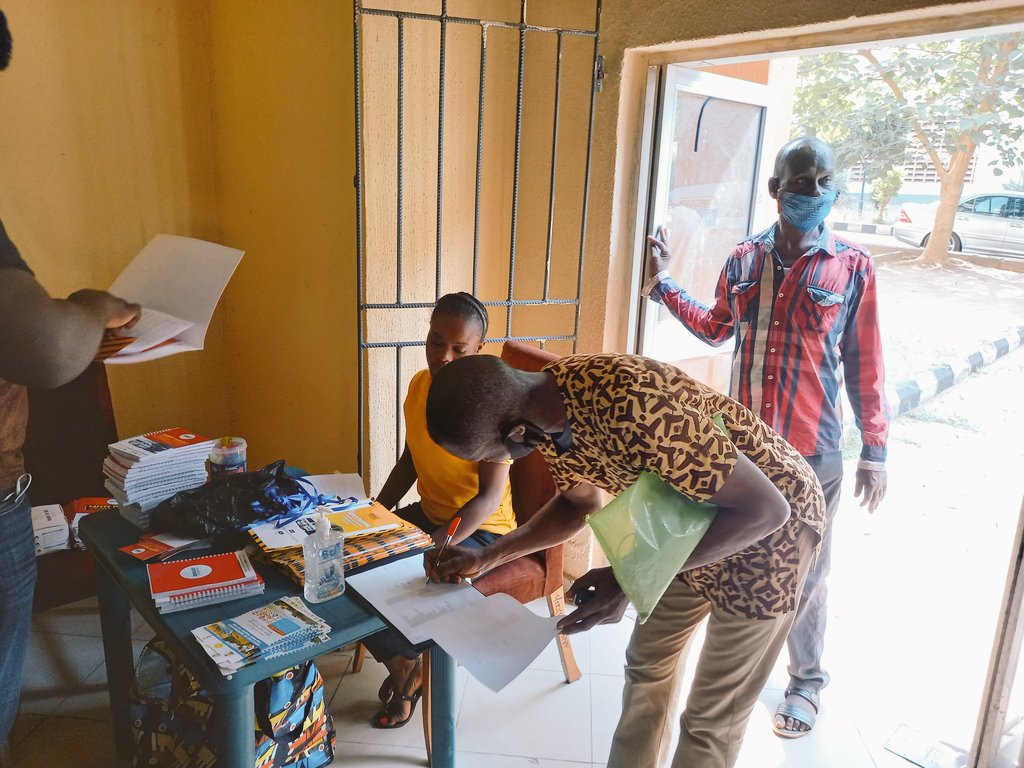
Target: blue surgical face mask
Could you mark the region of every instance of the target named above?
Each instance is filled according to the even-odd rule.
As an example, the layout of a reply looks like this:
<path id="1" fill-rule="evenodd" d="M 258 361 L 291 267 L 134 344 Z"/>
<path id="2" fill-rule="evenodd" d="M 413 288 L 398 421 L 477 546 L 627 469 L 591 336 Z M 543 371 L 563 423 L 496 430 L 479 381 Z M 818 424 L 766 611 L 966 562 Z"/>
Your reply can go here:
<path id="1" fill-rule="evenodd" d="M 814 230 L 822 223 L 831 210 L 838 195 L 836 190 L 826 190 L 819 196 L 810 196 L 779 190 L 780 214 L 793 226 L 803 232 Z"/>

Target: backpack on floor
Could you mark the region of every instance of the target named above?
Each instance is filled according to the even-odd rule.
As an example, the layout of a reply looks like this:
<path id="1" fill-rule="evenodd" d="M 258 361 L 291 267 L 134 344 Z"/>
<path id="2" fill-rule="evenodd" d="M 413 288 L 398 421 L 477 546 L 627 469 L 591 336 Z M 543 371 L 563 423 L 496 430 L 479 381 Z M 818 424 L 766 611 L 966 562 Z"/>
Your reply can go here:
<path id="1" fill-rule="evenodd" d="M 207 737 L 213 706 L 211 697 L 160 639 L 148 643 L 140 656 L 129 698 L 135 744 L 134 768 L 215 768 L 217 761 Z M 327 711 L 323 691 L 323 679 L 314 663 L 309 661 L 261 681 L 254 686 L 256 768 L 322 768 L 333 761 L 336 734 L 333 719 Z"/>

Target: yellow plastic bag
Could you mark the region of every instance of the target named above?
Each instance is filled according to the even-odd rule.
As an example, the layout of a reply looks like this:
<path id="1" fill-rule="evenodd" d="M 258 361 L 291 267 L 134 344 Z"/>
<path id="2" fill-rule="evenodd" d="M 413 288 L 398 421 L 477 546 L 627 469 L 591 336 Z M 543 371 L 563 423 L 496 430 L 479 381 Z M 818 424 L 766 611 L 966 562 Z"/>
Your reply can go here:
<path id="1" fill-rule="evenodd" d="M 710 526 L 718 510 L 715 505 L 690 499 L 665 482 L 657 475 L 645 471 L 635 483 L 599 511 L 588 516 L 587 520 L 608 558 L 618 582 L 637 610 L 640 623 L 645 622 L 668 587 Z"/>

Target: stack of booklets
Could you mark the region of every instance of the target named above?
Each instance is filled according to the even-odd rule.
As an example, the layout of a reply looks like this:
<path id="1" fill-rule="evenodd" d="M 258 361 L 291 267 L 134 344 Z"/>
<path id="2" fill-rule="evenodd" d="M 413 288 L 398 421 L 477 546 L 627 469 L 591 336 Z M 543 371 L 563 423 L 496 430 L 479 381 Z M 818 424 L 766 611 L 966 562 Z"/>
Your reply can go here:
<path id="1" fill-rule="evenodd" d="M 327 641 L 331 626 L 311 611 L 298 596 L 287 596 L 236 617 L 194 629 L 192 634 L 226 677 L 259 661 L 306 648 Z"/>
<path id="2" fill-rule="evenodd" d="M 329 514 L 330 523 L 345 534 L 343 564 L 346 571 L 400 554 L 432 548 L 433 540 L 425 532 L 374 502 L 370 505 Z M 249 534 L 259 547 L 262 559 L 300 584 L 304 584 L 304 562 L 302 543 L 315 524 L 315 515 L 297 520 L 289 526 L 277 528 L 274 523 L 259 524 L 249 529 Z"/>
<path id="3" fill-rule="evenodd" d="M 263 593 L 265 585 L 262 578 L 255 571 L 247 554 L 243 550 L 176 561 L 147 564 L 150 587 L 155 604 L 161 613 L 169 613 L 199 606 L 219 603 Z"/>
<path id="4" fill-rule="evenodd" d="M 103 464 L 105 486 L 119 505 L 122 516 L 144 530 L 149 529 L 149 512 L 161 502 L 176 493 L 203 485 L 207 479 L 206 462 L 214 442 L 183 428 L 171 428 L 126 439 L 109 445 L 109 453 Z"/>

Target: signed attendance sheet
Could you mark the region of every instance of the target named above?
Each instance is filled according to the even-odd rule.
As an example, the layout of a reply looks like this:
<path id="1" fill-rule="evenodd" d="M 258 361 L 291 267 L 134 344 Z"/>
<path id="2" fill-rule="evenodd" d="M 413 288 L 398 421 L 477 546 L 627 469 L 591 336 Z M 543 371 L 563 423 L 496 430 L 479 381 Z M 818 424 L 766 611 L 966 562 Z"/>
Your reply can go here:
<path id="1" fill-rule="evenodd" d="M 458 661 L 479 681 L 496 692 L 513 680 L 532 662 L 556 635 L 559 617 L 540 617 L 508 595 L 498 593 L 486 597 L 469 584 L 427 584 L 422 557 L 409 557 L 348 577 L 348 584 L 374 607 L 414 645 L 431 639 Z"/>

